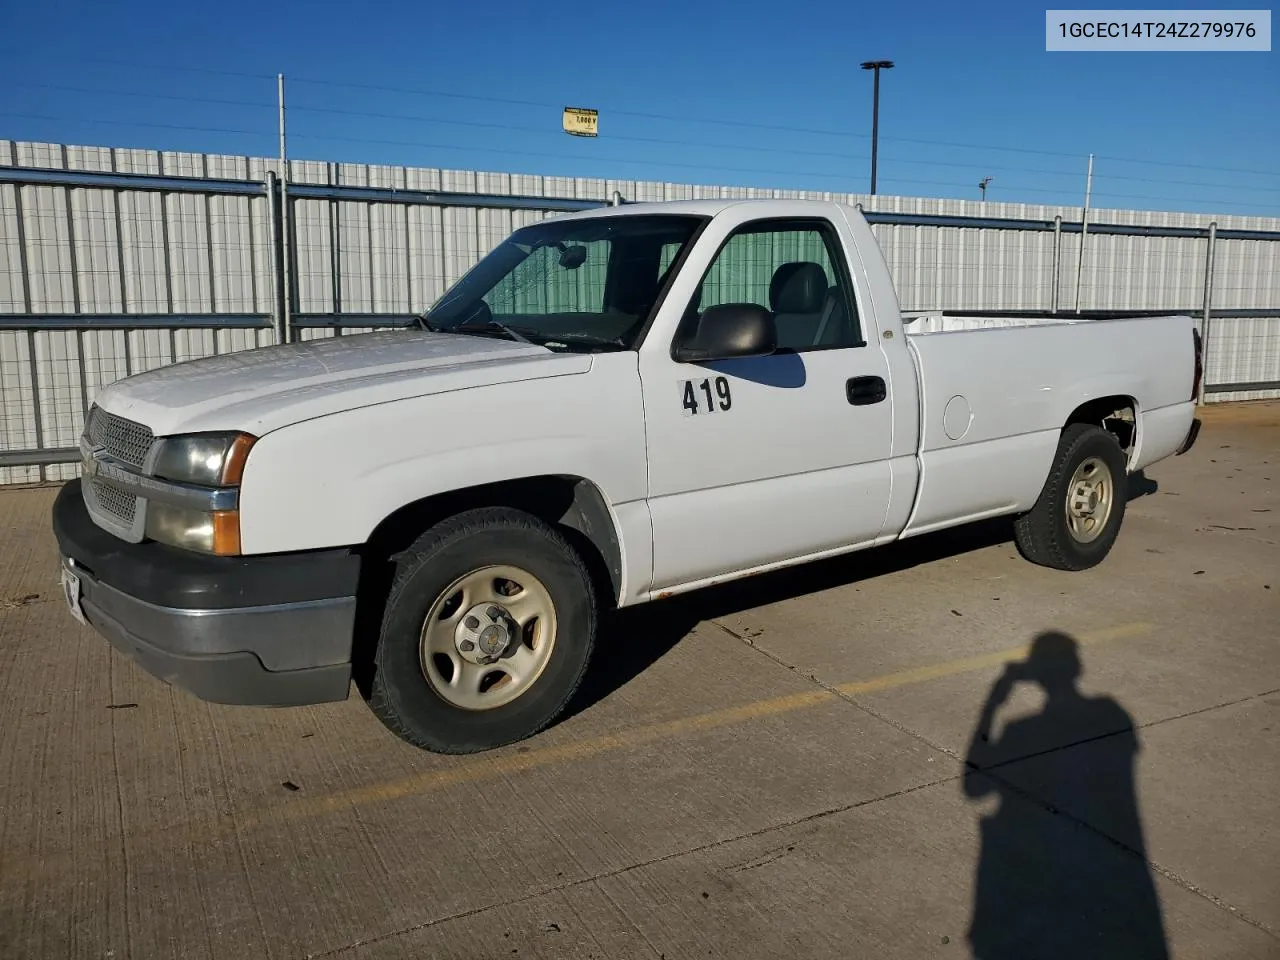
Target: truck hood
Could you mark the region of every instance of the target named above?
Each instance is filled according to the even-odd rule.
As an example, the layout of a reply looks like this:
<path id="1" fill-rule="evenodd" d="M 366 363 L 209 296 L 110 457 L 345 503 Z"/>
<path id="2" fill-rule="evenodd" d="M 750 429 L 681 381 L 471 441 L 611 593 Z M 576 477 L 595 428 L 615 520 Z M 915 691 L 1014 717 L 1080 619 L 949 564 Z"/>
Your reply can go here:
<path id="1" fill-rule="evenodd" d="M 587 372 L 591 365 L 590 355 L 556 353 L 537 345 L 478 336 L 395 330 L 287 344 L 177 363 L 118 381 L 101 390 L 94 402 L 107 411 L 149 426 L 156 436 L 208 431 L 239 430 L 259 436 L 296 422 L 373 404 L 449 391 Z"/>

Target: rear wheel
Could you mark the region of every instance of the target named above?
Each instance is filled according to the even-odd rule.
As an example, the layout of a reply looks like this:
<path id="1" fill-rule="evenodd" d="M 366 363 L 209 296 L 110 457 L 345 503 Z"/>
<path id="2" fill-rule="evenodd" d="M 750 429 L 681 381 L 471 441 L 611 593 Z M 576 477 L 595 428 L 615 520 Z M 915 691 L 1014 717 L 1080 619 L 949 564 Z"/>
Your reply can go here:
<path id="1" fill-rule="evenodd" d="M 504 507 L 468 511 L 431 529 L 397 560 L 396 573 L 385 610 L 369 698 L 370 708 L 396 735 L 423 749 L 444 753 L 472 753 L 530 737 L 561 714 L 582 680 L 593 646 L 596 627 L 595 600 L 588 571 L 576 551 L 555 529 L 529 514 Z"/>
<path id="2" fill-rule="evenodd" d="M 1049 476 L 1035 506 L 1015 522 L 1015 540 L 1022 555 L 1034 563 L 1057 569 L 1076 571 L 1095 566 L 1107 556 L 1119 532 L 1127 501 L 1127 479 L 1125 455 L 1115 438 L 1102 428 L 1087 424 L 1072 424 L 1063 431 Z"/>

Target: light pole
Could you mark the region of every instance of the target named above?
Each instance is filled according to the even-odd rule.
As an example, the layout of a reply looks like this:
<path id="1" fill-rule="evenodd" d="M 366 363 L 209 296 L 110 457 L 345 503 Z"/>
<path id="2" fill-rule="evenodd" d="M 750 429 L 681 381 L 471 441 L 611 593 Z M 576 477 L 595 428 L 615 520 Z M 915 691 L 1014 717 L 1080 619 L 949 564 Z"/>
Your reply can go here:
<path id="1" fill-rule="evenodd" d="M 981 198 L 984 203 L 985 201 L 986 190 L 993 178 L 989 176 L 982 179 L 978 184 L 981 192 Z"/>
<path id="2" fill-rule="evenodd" d="M 871 180 L 870 191 L 871 195 L 876 195 L 877 173 L 878 127 L 878 114 L 880 79 L 880 70 L 885 69 L 890 69 L 894 67 L 893 61 L 887 60 L 861 62 L 861 69 L 874 71 L 873 115 L 871 161 Z"/>

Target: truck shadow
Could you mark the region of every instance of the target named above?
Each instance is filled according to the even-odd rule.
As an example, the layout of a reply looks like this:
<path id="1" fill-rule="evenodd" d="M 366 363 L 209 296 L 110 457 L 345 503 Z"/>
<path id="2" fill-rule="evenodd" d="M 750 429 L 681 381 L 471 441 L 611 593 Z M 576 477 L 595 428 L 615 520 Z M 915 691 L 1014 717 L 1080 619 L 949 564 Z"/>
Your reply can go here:
<path id="1" fill-rule="evenodd" d="M 670 598 L 606 613 L 600 627 L 595 656 L 577 695 L 560 719 L 580 713 L 624 686 L 667 654 L 700 623 L 766 605 L 856 583 L 993 546 L 1009 543 L 1012 539 L 1012 521 L 1007 518 L 998 518 L 838 557 L 753 576 Z"/>
<path id="2" fill-rule="evenodd" d="M 608 612 L 602 618 L 595 656 L 580 689 L 560 720 L 582 712 L 630 682 L 673 649 L 699 623 L 789 599 L 871 579 L 989 547 L 1012 543 L 1013 518 L 1003 517 L 954 528 L 865 551 L 746 578 L 668 599 Z M 1128 502 L 1156 493 L 1159 485 L 1139 470 L 1128 478 Z"/>

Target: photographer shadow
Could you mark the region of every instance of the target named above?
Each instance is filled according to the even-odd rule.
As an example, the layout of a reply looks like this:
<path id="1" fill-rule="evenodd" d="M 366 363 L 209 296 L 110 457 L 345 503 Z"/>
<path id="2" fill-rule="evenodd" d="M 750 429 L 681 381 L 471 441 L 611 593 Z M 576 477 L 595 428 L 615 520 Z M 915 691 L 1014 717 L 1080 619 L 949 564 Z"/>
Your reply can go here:
<path id="1" fill-rule="evenodd" d="M 1081 671 L 1077 641 L 1064 633 L 1048 632 L 1035 637 L 1027 661 L 1009 664 L 988 695 L 968 749 L 962 788 L 969 799 L 998 795 L 999 807 L 981 822 L 981 854 L 976 873 L 974 904 L 968 939 L 977 960 L 1076 960 L 1087 957 L 1091 960 L 1167 960 L 1169 955 L 1160 905 L 1148 865 L 1135 788 L 1135 760 L 1140 747 L 1132 719 L 1114 698 L 1084 696 L 1076 687 Z M 1007 723 L 996 741 L 991 738 L 994 716 L 1020 680 L 1040 686 L 1046 698 L 1041 712 Z"/>

